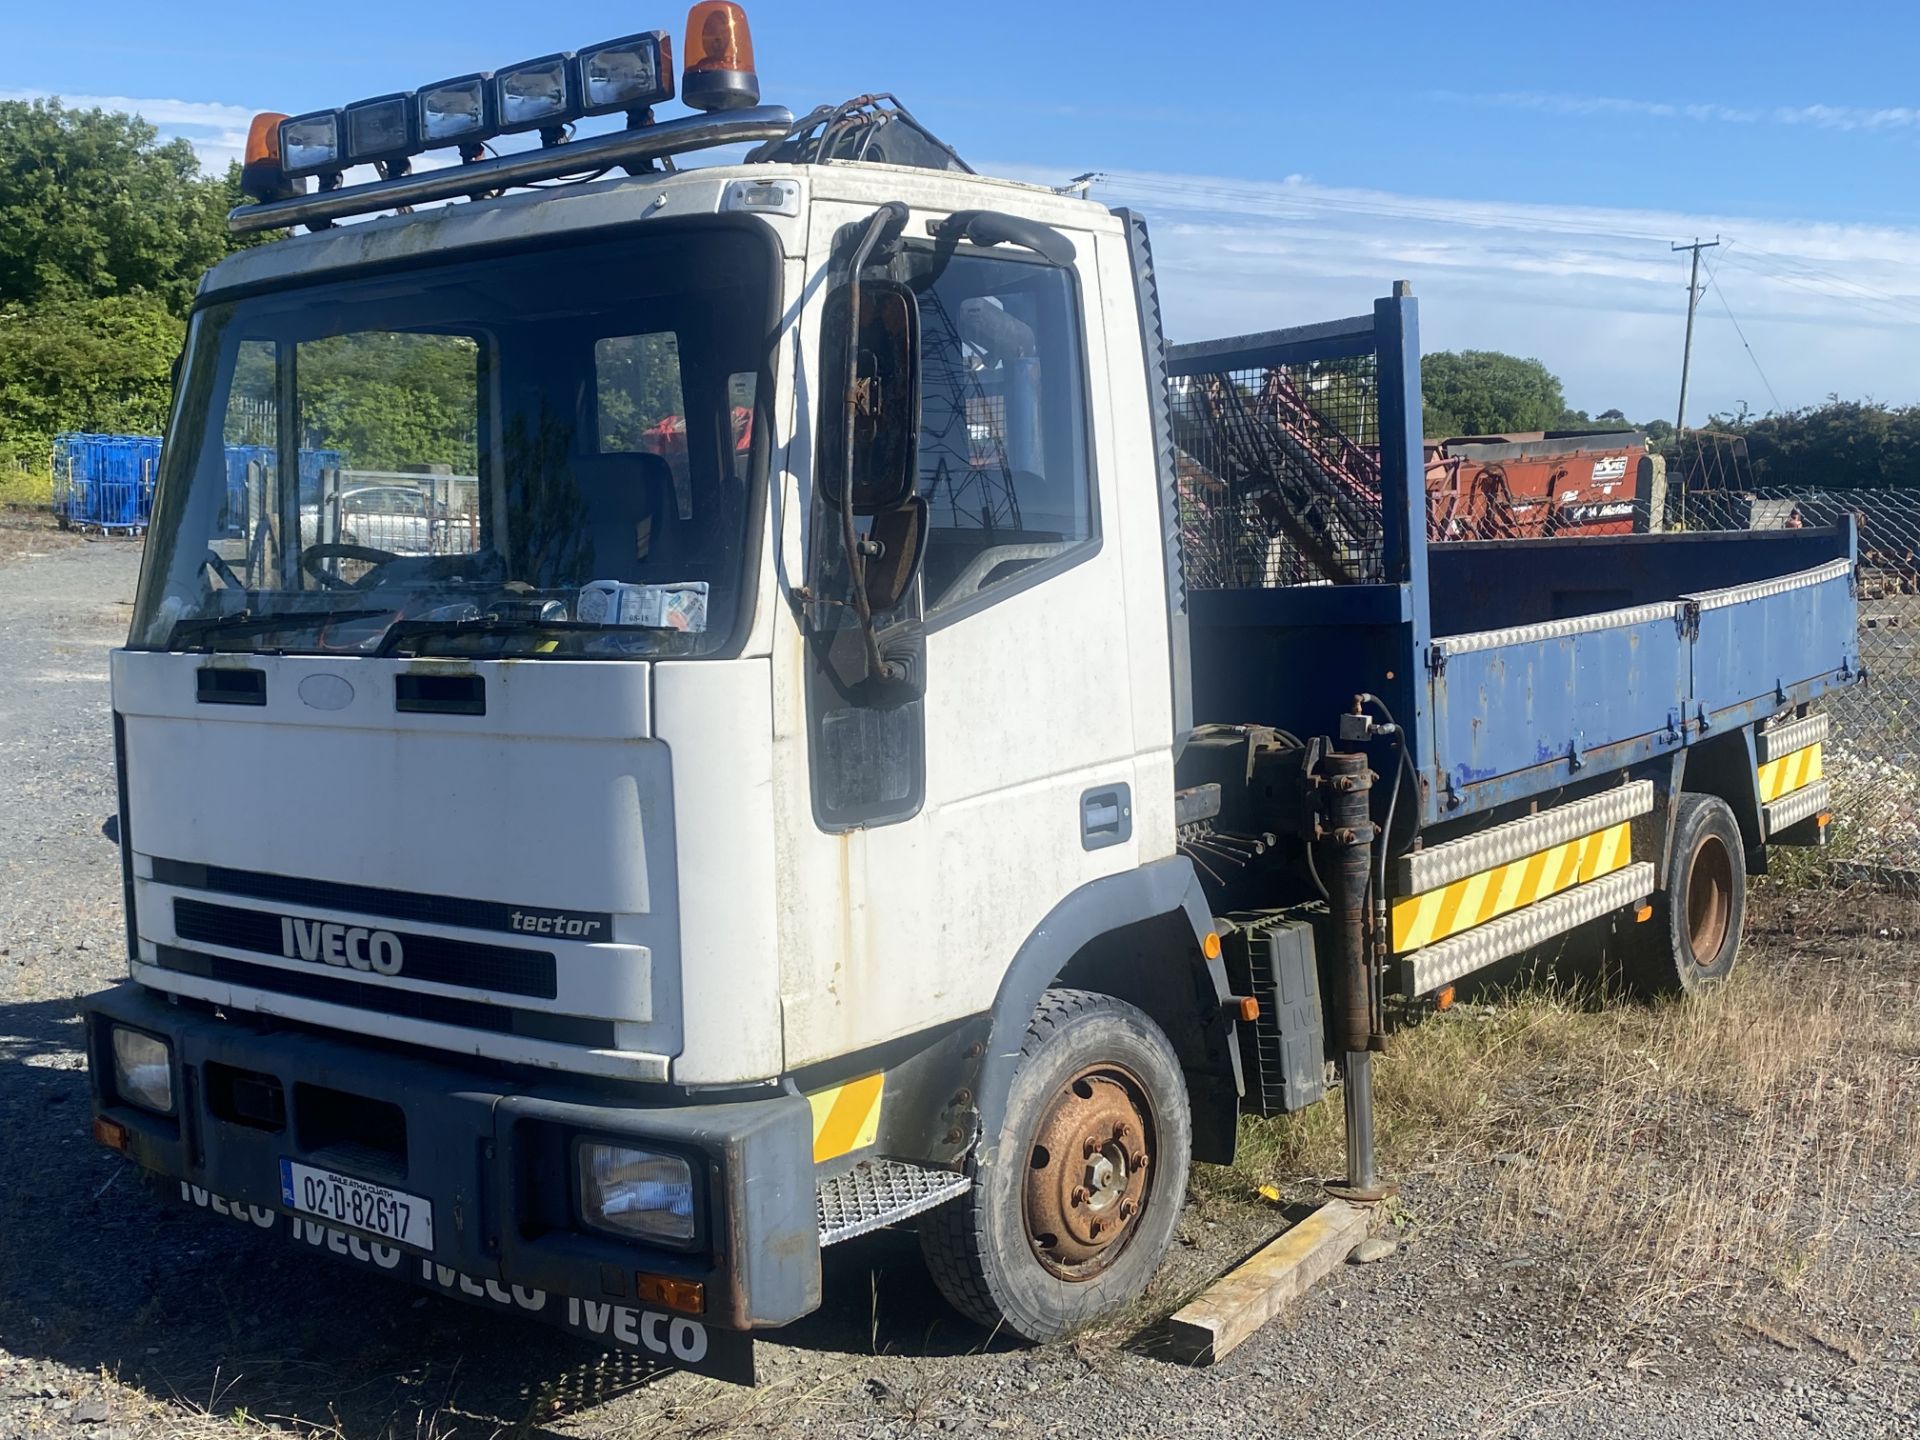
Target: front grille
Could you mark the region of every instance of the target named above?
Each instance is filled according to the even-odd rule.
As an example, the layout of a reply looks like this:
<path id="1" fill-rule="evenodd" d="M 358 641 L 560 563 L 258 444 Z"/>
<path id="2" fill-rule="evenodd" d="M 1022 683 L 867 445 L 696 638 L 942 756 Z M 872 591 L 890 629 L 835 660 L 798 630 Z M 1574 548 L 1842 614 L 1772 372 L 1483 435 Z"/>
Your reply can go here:
<path id="1" fill-rule="evenodd" d="M 399 977 L 487 991 L 549 999 L 557 997 L 556 963 L 553 954 L 404 932 L 380 932 L 393 935 L 400 945 Z M 288 917 L 176 897 L 174 901 L 174 929 L 181 939 L 322 964 L 327 962 L 302 956 L 297 941 L 289 947 Z M 302 918 L 299 925 L 316 926 L 320 923 Z M 385 983 L 382 976 L 366 983 Z"/>
<path id="2" fill-rule="evenodd" d="M 156 946 L 156 961 L 162 968 L 219 982 L 310 999 L 393 1016 L 565 1044 L 603 1049 L 615 1048 L 614 1024 L 610 1021 L 561 1015 L 429 994 L 209 955 L 172 946 Z"/>
<path id="3" fill-rule="evenodd" d="M 575 911 L 416 893 L 191 863 L 157 857 L 152 862 L 152 877 L 155 883 L 179 888 L 211 891 L 260 900 L 455 927 L 593 942 L 612 940 L 612 918 L 608 912 Z"/>

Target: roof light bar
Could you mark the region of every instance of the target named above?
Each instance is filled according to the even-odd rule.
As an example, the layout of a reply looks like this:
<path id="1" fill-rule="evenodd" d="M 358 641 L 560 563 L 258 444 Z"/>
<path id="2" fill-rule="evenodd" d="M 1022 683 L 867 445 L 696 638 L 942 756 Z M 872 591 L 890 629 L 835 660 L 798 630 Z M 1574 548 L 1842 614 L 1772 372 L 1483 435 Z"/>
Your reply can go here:
<path id="1" fill-rule="evenodd" d="M 590 116 L 643 109 L 670 100 L 675 93 L 671 44 L 666 32 L 655 30 L 597 44 L 578 51 L 575 63 L 582 115 Z"/>
<path id="2" fill-rule="evenodd" d="M 537 130 L 548 148 L 566 138 L 561 132 L 578 118 L 626 112 L 630 129 L 652 125 L 651 108 L 675 96 L 674 54 L 666 31 L 650 30 L 485 71 L 455 77 L 420 88 L 290 117 L 271 112 L 254 118 L 243 169 L 243 188 L 259 205 L 234 211 L 235 231 L 268 228 L 264 223 L 238 223 L 241 216 L 306 197 L 305 177 L 320 176 L 322 191 L 338 195 L 342 172 L 354 165 L 377 165 L 387 186 L 408 176 L 410 157 L 424 150 L 458 146 L 467 169 L 485 163 L 483 142 L 498 135 Z M 696 110 L 746 112 L 757 106 L 759 90 L 745 14 L 732 0 L 698 0 L 689 13 L 685 96 Z M 718 142 L 695 138 L 678 147 L 695 149 Z M 329 203 L 327 214 L 358 213 Z"/>
<path id="3" fill-rule="evenodd" d="M 394 179 L 369 182 L 236 209 L 228 217 L 229 232 L 239 234 L 302 225 L 320 225 L 351 216 L 469 196 L 477 190 L 498 190 L 597 168 L 605 168 L 734 144 L 750 144 L 783 139 L 793 128 L 793 114 L 784 106 L 767 106 L 721 114 L 697 114 L 578 140 L 565 145 L 511 153 Z"/>

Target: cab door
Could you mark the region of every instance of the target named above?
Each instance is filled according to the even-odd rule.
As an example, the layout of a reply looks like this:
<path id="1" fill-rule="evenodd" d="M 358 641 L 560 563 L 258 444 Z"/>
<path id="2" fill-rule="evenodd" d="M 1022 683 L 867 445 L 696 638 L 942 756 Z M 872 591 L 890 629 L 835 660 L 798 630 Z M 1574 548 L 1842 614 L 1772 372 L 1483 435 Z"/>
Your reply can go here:
<path id="1" fill-rule="evenodd" d="M 796 883 L 782 900 L 789 1069 L 990 1008 L 1011 956 L 1062 898 L 1092 878 L 1135 866 L 1136 707 L 1109 394 L 1101 291 L 1092 234 L 1073 234 L 1075 259 L 1060 265 L 1009 247 L 935 246 L 917 212 L 887 270 L 918 298 L 921 395 L 917 472 L 929 528 L 918 588 L 886 622 L 924 647 L 923 697 L 879 708 L 848 698 L 854 644 L 841 606 L 839 645 L 800 641 L 782 671 L 789 697 L 775 702 L 784 743 L 805 757 L 805 814 L 797 794 L 784 807 Z M 807 582 L 829 597 L 837 580 L 834 513 L 811 497 Z M 837 231 L 872 214 L 871 207 L 815 205 L 809 273 L 828 267 Z M 819 376 L 822 306 L 843 302 L 844 274 L 830 275 L 802 324 L 800 368 Z"/>

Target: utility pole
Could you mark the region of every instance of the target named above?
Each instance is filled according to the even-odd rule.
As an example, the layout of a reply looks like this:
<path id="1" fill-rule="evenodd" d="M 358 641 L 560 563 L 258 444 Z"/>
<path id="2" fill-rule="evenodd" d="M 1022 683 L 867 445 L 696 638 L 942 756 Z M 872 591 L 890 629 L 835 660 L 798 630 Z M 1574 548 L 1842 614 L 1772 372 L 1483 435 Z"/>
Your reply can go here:
<path id="1" fill-rule="evenodd" d="M 1703 249 L 1715 248 L 1722 243 L 1717 235 L 1713 242 L 1700 242 L 1697 237 L 1691 244 L 1673 244 L 1671 248 L 1674 252 L 1689 249 L 1692 253 L 1682 370 L 1675 430 L 1676 440 L 1684 431 L 1684 420 L 1695 312 L 1700 292 L 1699 285 L 1700 254 Z M 1684 527 L 1686 519 L 1686 476 L 1682 475 L 1681 522 Z"/>

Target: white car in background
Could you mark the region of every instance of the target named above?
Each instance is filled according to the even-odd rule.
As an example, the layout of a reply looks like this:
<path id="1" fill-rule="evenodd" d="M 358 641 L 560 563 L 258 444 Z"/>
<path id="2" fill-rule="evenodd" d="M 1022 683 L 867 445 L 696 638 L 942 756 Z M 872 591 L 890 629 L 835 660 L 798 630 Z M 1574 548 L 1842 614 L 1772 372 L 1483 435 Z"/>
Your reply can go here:
<path id="1" fill-rule="evenodd" d="M 324 537 L 333 542 L 363 546 L 401 556 L 422 556 L 470 550 L 472 523 L 468 517 L 452 515 L 420 489 L 401 484 L 374 484 L 349 487 L 326 500 L 327 523 L 323 530 L 320 505 L 302 506 L 302 537 L 312 544 Z"/>

